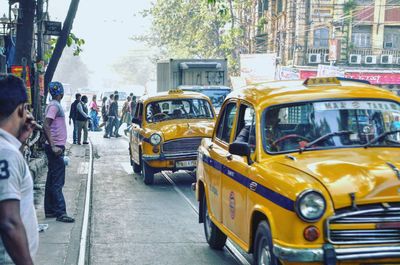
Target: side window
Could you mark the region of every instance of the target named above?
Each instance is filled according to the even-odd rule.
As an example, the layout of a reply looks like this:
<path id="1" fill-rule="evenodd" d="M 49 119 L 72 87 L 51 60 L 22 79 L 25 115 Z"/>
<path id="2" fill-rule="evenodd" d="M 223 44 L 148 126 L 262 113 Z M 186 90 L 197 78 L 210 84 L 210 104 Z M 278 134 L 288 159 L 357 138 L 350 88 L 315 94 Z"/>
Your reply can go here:
<path id="1" fill-rule="evenodd" d="M 256 145 L 255 130 L 256 129 L 255 124 L 255 113 L 254 108 L 244 104 L 240 106 L 238 118 L 237 127 L 235 138 L 234 142 L 241 142 L 248 143 L 250 146 L 252 150 L 254 150 Z"/>
<path id="2" fill-rule="evenodd" d="M 216 137 L 223 141 L 227 143 L 229 143 L 230 137 L 232 131 L 237 109 L 236 104 L 236 103 L 232 102 L 234 103 L 229 103 L 222 114 L 222 115 L 217 128 Z"/>
<path id="3" fill-rule="evenodd" d="M 141 120 L 142 120 L 143 104 L 144 103 L 138 103 L 136 106 L 136 110 L 135 112 L 136 118 L 140 119 Z"/>

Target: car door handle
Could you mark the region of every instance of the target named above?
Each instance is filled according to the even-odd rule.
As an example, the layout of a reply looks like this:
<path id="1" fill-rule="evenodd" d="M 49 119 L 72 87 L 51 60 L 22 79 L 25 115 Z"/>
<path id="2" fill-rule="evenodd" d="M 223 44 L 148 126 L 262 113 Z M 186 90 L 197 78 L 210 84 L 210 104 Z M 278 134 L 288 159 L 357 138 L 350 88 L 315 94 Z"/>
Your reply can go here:
<path id="1" fill-rule="evenodd" d="M 231 161 L 233 156 L 231 155 L 233 154 L 227 154 L 226 157 L 227 160 Z"/>
<path id="2" fill-rule="evenodd" d="M 208 146 L 208 150 L 212 150 L 213 146 L 213 144 L 211 144 Z"/>

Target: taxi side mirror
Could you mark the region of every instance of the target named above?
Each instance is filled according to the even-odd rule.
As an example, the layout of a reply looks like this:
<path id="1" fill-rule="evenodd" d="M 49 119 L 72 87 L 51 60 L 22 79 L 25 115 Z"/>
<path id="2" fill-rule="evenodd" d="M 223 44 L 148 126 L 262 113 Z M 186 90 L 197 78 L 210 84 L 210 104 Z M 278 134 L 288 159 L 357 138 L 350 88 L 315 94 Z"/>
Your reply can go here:
<path id="1" fill-rule="evenodd" d="M 133 117 L 135 118 L 132 118 L 132 123 L 136 124 L 141 127 L 141 120 L 137 118 Z"/>
<path id="2" fill-rule="evenodd" d="M 229 153 L 233 154 L 234 155 L 243 156 L 247 157 L 248 163 L 250 166 L 253 162 L 250 155 L 251 155 L 251 149 L 248 143 L 238 142 L 234 142 L 229 145 Z"/>

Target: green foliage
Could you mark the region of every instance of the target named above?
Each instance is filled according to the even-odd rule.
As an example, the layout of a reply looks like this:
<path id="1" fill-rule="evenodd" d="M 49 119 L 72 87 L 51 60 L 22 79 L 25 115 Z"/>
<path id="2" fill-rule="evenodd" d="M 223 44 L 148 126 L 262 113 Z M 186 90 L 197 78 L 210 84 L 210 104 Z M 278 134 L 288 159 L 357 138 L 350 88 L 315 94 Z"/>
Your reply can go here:
<path id="1" fill-rule="evenodd" d="M 73 55 L 78 57 L 83 50 L 82 47 L 85 43 L 85 40 L 77 37 L 72 33 L 70 33 L 67 39 L 67 47 L 71 47 L 73 51 Z M 57 42 L 57 38 L 51 38 L 49 42 L 47 44 L 49 45 L 49 49 L 45 52 L 44 57 L 45 61 L 49 61 L 53 53 L 55 46 Z"/>
<path id="2" fill-rule="evenodd" d="M 357 6 L 356 2 L 354 0 L 350 0 L 344 4 L 343 10 L 345 14 L 345 15 L 349 15 Z"/>
<path id="3" fill-rule="evenodd" d="M 249 42 L 246 39 L 246 26 L 233 22 L 236 20 L 232 16 L 232 5 L 251 6 L 252 0 L 243 0 L 239 4 L 232 0 L 160 0 L 154 1 L 151 8 L 142 12 L 142 16 L 152 16 L 153 20 L 150 34 L 139 36 L 134 36 L 132 40 L 143 41 L 147 43 L 152 47 L 156 46 L 162 49 L 167 58 L 228 58 L 231 73 L 237 71 L 239 53 L 248 51 L 244 46 Z"/>

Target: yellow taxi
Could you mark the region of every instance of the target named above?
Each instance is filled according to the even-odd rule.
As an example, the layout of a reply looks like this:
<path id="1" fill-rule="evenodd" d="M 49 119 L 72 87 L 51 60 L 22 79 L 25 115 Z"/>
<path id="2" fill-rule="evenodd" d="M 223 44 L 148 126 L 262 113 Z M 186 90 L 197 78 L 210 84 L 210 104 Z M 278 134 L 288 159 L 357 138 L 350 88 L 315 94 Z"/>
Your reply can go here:
<path id="1" fill-rule="evenodd" d="M 186 92 L 176 89 L 154 95 L 141 97 L 137 104 L 134 116 L 132 120 L 132 127 L 130 133 L 130 142 L 129 147 L 131 164 L 135 173 L 142 172 L 145 184 L 150 185 L 154 183 L 154 174 L 163 170 L 192 170 L 196 168 L 197 158 L 197 150 L 203 138 L 211 137 L 214 127 L 216 117 L 210 101 L 208 97 L 202 94 L 194 92 Z"/>
<path id="2" fill-rule="evenodd" d="M 199 149 L 197 172 L 196 197 L 199 202 L 199 221 L 204 224 L 206 239 L 211 248 L 221 249 L 228 237 L 245 251 L 253 254 L 254 264 L 400 264 L 400 98 L 389 92 L 361 81 L 332 78 L 315 78 L 304 81 L 276 81 L 247 87 L 231 93 L 224 102 L 211 139 L 204 139 Z"/>

